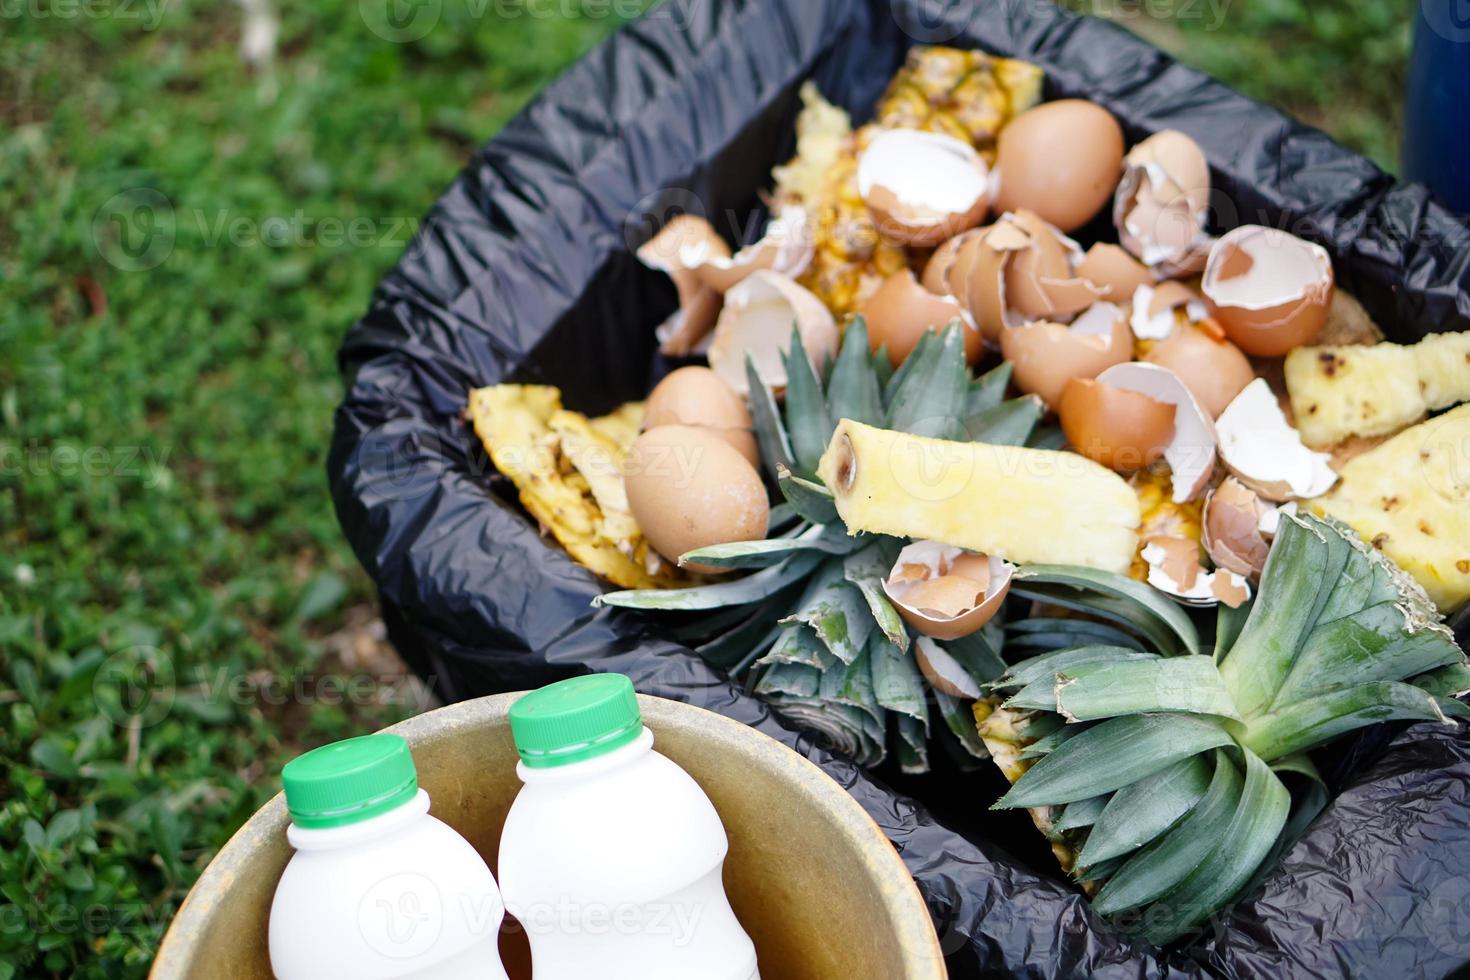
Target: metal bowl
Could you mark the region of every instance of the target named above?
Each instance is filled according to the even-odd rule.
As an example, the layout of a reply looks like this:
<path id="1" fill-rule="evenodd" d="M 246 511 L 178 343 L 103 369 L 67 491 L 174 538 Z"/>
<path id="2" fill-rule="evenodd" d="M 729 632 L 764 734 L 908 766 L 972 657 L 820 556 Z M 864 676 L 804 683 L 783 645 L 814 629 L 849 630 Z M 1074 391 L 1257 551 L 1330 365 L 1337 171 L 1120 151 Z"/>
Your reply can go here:
<path id="1" fill-rule="evenodd" d="M 863 809 L 820 769 L 772 739 L 734 721 L 683 703 L 639 696 L 645 723 L 654 732 L 656 748 L 692 774 L 716 806 L 731 840 L 723 878 L 734 909 L 757 946 L 762 980 L 938 980 L 947 976 L 937 937 L 919 892 L 894 849 Z M 235 834 L 200 877 L 166 933 L 150 975 L 158 980 L 270 977 L 266 927 L 274 889 L 292 853 L 285 834 L 288 819 L 283 798 L 278 794 Z M 411 743 L 421 785 L 431 796 L 431 812 L 468 839 L 495 869 L 502 823 L 519 788 L 507 710 L 519 695 L 507 694 L 464 702 L 427 713 L 388 729 Z M 501 945 L 512 978 L 530 977 L 524 934 L 508 919 Z"/>

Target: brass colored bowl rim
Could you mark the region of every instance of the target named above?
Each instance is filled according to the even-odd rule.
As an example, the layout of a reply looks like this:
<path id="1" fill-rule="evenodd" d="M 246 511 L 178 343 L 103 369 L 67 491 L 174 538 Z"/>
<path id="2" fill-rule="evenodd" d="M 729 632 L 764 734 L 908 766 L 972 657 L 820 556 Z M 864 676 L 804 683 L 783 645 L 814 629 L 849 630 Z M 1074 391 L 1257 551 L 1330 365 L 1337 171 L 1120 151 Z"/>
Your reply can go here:
<path id="1" fill-rule="evenodd" d="M 845 837 L 855 852 L 869 856 L 868 866 L 892 913 L 892 923 L 904 963 L 903 980 L 942 980 L 946 975 L 938 938 L 921 894 L 894 847 L 862 806 L 818 766 L 769 736 L 736 721 L 695 706 L 639 694 L 644 722 L 651 730 L 700 728 L 719 739 L 722 750 L 745 756 L 731 762 L 786 772 L 791 791 L 806 797 L 829 820 L 831 833 Z M 250 865 L 262 841 L 281 839 L 289 822 L 283 795 L 278 793 L 237 830 L 200 876 L 167 929 L 149 974 L 153 978 L 187 977 L 196 937 L 207 935 L 207 925 L 221 898 L 229 896 L 231 883 L 250 873 Z M 509 707 L 524 691 L 468 700 L 426 712 L 383 730 L 404 736 L 414 746 L 467 735 L 508 718 Z"/>

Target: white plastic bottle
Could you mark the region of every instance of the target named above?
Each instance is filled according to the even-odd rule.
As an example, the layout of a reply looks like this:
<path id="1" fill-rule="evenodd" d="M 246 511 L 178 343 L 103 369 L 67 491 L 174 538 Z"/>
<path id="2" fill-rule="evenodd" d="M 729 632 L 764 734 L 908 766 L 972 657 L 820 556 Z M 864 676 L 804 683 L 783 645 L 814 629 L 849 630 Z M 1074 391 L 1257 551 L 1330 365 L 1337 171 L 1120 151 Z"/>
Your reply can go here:
<path id="1" fill-rule="evenodd" d="M 501 838 L 499 873 L 507 907 L 528 933 L 535 980 L 759 980 L 755 948 L 731 909 L 720 877 L 729 842 L 714 807 L 690 775 L 653 749 L 653 735 L 643 726 L 633 685 L 623 674 L 600 674 L 559 682 L 523 697 L 510 708 L 511 727 L 521 759 L 516 770 L 524 784 L 510 810 Z"/>
<path id="2" fill-rule="evenodd" d="M 465 839 L 429 813 L 429 797 L 419 786 L 408 743 L 397 735 L 379 734 L 344 740 L 313 750 L 289 762 L 281 774 L 291 821 L 287 837 L 296 850 L 276 889 L 269 924 L 269 948 L 273 972 L 282 980 L 429 980 L 507 980 L 497 947 L 504 909 L 494 878 L 483 859 Z"/>

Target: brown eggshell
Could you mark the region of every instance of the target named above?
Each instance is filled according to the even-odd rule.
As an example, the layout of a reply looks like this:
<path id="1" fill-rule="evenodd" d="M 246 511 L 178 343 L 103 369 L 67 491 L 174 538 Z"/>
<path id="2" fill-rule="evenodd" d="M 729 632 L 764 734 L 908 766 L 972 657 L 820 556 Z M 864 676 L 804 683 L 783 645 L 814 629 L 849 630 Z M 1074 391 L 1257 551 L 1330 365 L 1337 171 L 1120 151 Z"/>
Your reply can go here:
<path id="1" fill-rule="evenodd" d="M 1103 290 L 1101 298 L 1106 301 L 1121 305 L 1128 304 L 1139 285 L 1152 285 L 1154 279 L 1146 268 L 1119 246 L 1105 243 L 1097 243 L 1090 248 L 1075 270 L 1076 275 L 1093 283 Z"/>
<path id="2" fill-rule="evenodd" d="M 777 395 L 784 392 L 787 375 L 780 355 L 790 349 L 792 324 L 797 327 L 813 370 L 820 371 L 825 360 L 836 355 L 839 337 L 834 317 L 820 299 L 796 283 L 769 270 L 756 271 L 728 292 L 708 352 L 709 367 L 738 395 L 748 395 L 749 386 L 746 371 L 746 353 L 753 355 L 760 375 Z"/>
<path id="3" fill-rule="evenodd" d="M 1205 231 L 1210 195 L 1210 178 L 1207 160 L 1197 143 L 1183 133 L 1165 129 L 1135 146 L 1124 159 L 1124 172 L 1114 195 L 1113 218 L 1122 247 L 1143 262 L 1158 279 L 1200 271 L 1205 262 L 1210 241 Z"/>
<path id="4" fill-rule="evenodd" d="M 1191 324 L 1176 330 L 1166 339 L 1155 344 L 1143 360 L 1170 369 L 1184 382 L 1204 410 L 1216 419 L 1247 384 L 1255 379 L 1254 371 L 1243 353 L 1229 341 L 1212 337 L 1208 332 Z"/>
<path id="5" fill-rule="evenodd" d="M 1334 288 L 1332 263 L 1324 248 L 1276 229 L 1247 225 L 1236 228 L 1217 241 L 1211 250 L 1200 285 L 1230 339 L 1247 354 L 1262 357 L 1282 356 L 1297 347 L 1312 342 L 1326 322 Z"/>
<path id="6" fill-rule="evenodd" d="M 1022 113 L 1003 128 L 998 141 L 996 209 L 1003 210 L 1029 209 L 1065 232 L 1084 226 L 1108 202 L 1118 181 L 1123 155 L 1123 132 L 1112 115 L 1094 103 L 1076 98 L 1045 103 Z"/>
<path id="7" fill-rule="evenodd" d="M 990 174 L 984 161 L 969 143 L 943 134 L 904 129 L 884 131 L 872 139 L 860 157 L 857 175 L 858 189 L 880 232 L 893 240 L 912 246 L 934 246 L 980 223 L 989 209 L 988 183 Z"/>
<path id="8" fill-rule="evenodd" d="M 637 257 L 646 266 L 666 273 L 674 281 L 680 308 L 659 329 L 663 353 L 672 356 L 685 356 L 714 328 L 722 303 L 721 297 L 703 284 L 694 269 L 713 258 L 729 259 L 730 249 L 704 217 L 682 213 L 670 220 L 661 231 L 638 249 Z"/>
<path id="9" fill-rule="evenodd" d="M 914 649 L 916 662 L 922 674 L 933 688 L 951 697 L 967 700 L 977 700 L 982 695 L 977 682 L 952 655 L 939 646 L 929 636 L 921 635 L 915 639 Z"/>
<path id="10" fill-rule="evenodd" d="M 1022 210 L 1008 217 L 1028 235 L 1032 247 L 1016 251 L 1005 272 L 1006 299 L 1008 307 L 1024 320 L 1056 317 L 1075 310 L 1063 310 L 1052 293 L 1056 284 L 1069 282 L 1072 278 L 1069 245 L 1058 230 L 1044 222 L 1037 214 Z"/>
<path id="11" fill-rule="evenodd" d="M 982 338 L 964 308 L 952 297 L 936 295 L 924 289 L 916 280 L 911 270 L 904 269 L 886 279 L 876 292 L 859 306 L 858 311 L 867 321 L 870 345 L 873 351 L 886 344 L 891 363 L 896 367 L 908 357 L 925 332 L 941 330 L 956 318 L 962 321 L 966 360 L 972 364 L 977 360 L 983 348 Z"/>
<path id="12" fill-rule="evenodd" d="M 642 428 L 646 430 L 665 425 L 685 425 L 706 428 L 740 451 L 754 467 L 758 467 L 760 462 L 751 419 L 743 399 L 737 394 L 708 367 L 686 366 L 673 371 L 656 386 L 646 400 Z"/>
<path id="13" fill-rule="evenodd" d="M 966 636 L 980 629 L 995 615 L 1009 590 L 1014 566 L 996 557 L 980 555 L 931 541 L 919 541 L 906 546 L 900 553 L 883 585 L 884 591 L 903 619 L 921 635 L 949 640 Z"/>
<path id="14" fill-rule="evenodd" d="M 1092 307 L 1069 327 L 1043 320 L 1005 329 L 1001 335 L 1001 353 L 1013 366 L 1013 380 L 1021 391 L 1038 395 L 1051 407 L 1055 408 L 1068 381 L 1074 378 L 1093 378 L 1107 368 L 1132 359 L 1133 338 L 1122 309 L 1111 304 L 1100 303 Z"/>
<path id="15" fill-rule="evenodd" d="M 772 220 L 761 240 L 730 256 L 713 254 L 704 262 L 694 267 L 693 271 L 703 284 L 723 295 L 755 271 L 769 270 L 793 279 L 799 277 L 810 264 L 815 252 L 815 241 L 812 229 L 808 226 L 806 210 L 799 207 L 786 207 Z"/>
<path id="16" fill-rule="evenodd" d="M 925 264 L 921 279 L 921 283 L 927 291 L 936 295 L 953 295 L 948 279 L 949 272 L 955 264 L 960 250 L 978 229 L 972 229 L 964 233 L 947 239 L 936 248 Z"/>
<path id="17" fill-rule="evenodd" d="M 1337 482 L 1338 476 L 1331 466 L 1331 454 L 1311 451 L 1303 443 L 1299 434 L 1288 422 L 1277 397 L 1264 378 L 1258 378 L 1246 386 L 1220 415 L 1217 426 L 1220 455 L 1230 473 L 1266 500 L 1282 502 L 1292 498 L 1309 499 L 1325 493 Z"/>
<path id="18" fill-rule="evenodd" d="M 1162 456 L 1174 433 L 1175 408 L 1139 393 L 1118 388 L 1090 379 L 1073 378 L 1065 384 L 1058 406 L 1059 420 L 1070 444 L 1080 454 L 1120 473 L 1129 473 L 1150 464 Z"/>
<path id="19" fill-rule="evenodd" d="M 1183 503 L 1202 494 L 1214 472 L 1218 441 L 1213 422 L 1178 375 L 1164 367 L 1142 362 L 1129 362 L 1108 368 L 1098 376 L 1098 382 L 1136 392 L 1175 407 L 1174 434 L 1164 452 L 1164 457 L 1170 468 L 1174 503 Z"/>
<path id="20" fill-rule="evenodd" d="M 1233 477 L 1228 477 L 1207 496 L 1203 514 L 1202 541 L 1215 565 L 1257 580 L 1270 550 L 1260 528 L 1261 514 L 1266 506 L 1254 492 Z"/>
<path id="21" fill-rule="evenodd" d="M 691 550 L 718 544 L 764 538 L 768 529 L 769 505 L 765 487 L 754 466 L 739 452 L 710 430 L 691 426 L 667 425 L 647 430 L 635 440 L 625 460 L 624 484 L 630 510 L 653 549 L 672 562 Z M 716 574 L 726 569 L 688 563 L 693 571 Z"/>

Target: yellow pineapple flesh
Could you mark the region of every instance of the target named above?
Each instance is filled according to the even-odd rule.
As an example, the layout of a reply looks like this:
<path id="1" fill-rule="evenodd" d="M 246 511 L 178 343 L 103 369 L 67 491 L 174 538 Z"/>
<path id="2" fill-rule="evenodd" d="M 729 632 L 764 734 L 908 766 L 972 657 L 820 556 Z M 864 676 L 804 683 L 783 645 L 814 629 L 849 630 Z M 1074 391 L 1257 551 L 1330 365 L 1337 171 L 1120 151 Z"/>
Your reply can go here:
<path id="1" fill-rule="evenodd" d="M 938 541 L 1016 562 L 1077 564 L 1123 573 L 1135 554 L 1140 516 L 1137 496 L 1119 475 L 1075 453 L 1032 448 L 948 441 L 877 428 L 846 419 L 840 422 L 818 467 L 818 476 L 834 494 L 837 510 L 850 533 L 868 532 Z"/>
<path id="2" fill-rule="evenodd" d="M 1341 468 L 1340 481 L 1333 490 L 1309 503 L 1309 510 L 1341 519 L 1418 581 L 1441 611 L 1448 612 L 1470 599 L 1470 405 L 1465 405 L 1403 431 L 1379 446 L 1352 459 Z"/>

